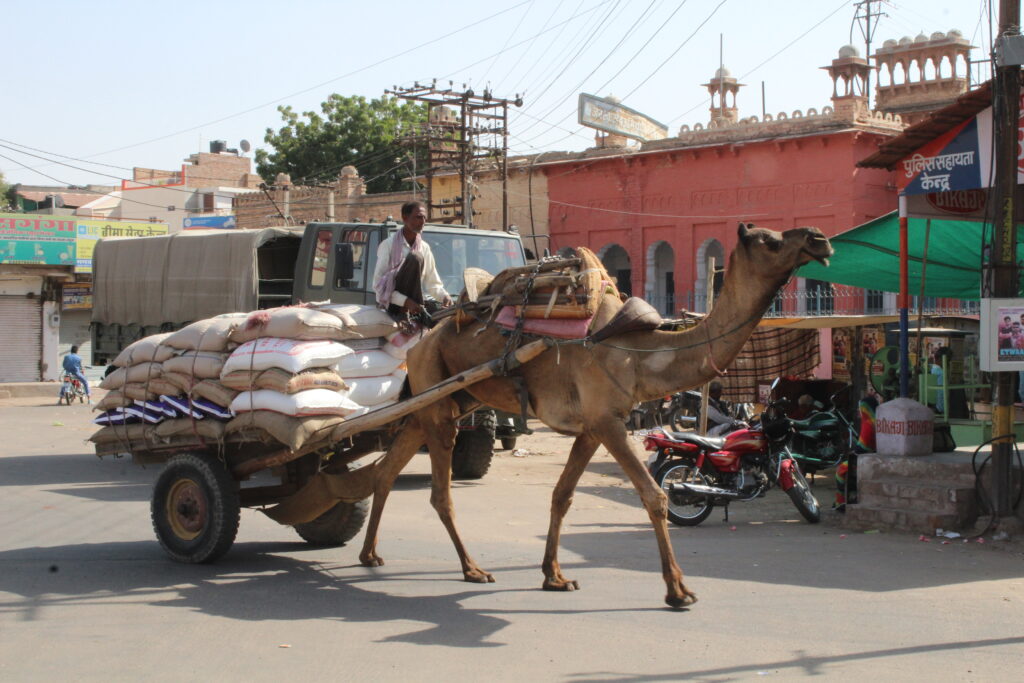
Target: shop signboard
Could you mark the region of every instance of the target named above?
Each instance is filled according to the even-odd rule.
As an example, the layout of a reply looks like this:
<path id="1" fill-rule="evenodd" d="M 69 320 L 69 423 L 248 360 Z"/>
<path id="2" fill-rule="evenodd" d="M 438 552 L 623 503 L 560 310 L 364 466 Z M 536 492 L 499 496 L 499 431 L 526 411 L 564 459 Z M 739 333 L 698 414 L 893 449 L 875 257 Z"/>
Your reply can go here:
<path id="1" fill-rule="evenodd" d="M 74 265 L 76 256 L 75 224 L 73 217 L 49 216 L 40 216 L 28 214 L 5 214 L 0 214 L 0 264 Z"/>
<path id="2" fill-rule="evenodd" d="M 579 97 L 578 108 L 579 123 L 588 127 L 642 141 L 665 139 L 668 134 L 667 126 L 637 111 L 623 105 L 614 100 L 581 93 Z"/>
<path id="3" fill-rule="evenodd" d="M 234 229 L 238 226 L 235 215 L 228 215 L 226 216 L 192 216 L 188 217 L 183 220 L 183 228 L 187 230 L 190 229 Z"/>
<path id="4" fill-rule="evenodd" d="M 100 238 L 115 237 L 132 237 L 166 235 L 169 231 L 168 224 L 161 223 L 113 221 L 80 219 L 75 221 L 77 242 L 77 255 L 75 271 L 79 273 L 92 273 L 92 259 L 96 243 Z"/>

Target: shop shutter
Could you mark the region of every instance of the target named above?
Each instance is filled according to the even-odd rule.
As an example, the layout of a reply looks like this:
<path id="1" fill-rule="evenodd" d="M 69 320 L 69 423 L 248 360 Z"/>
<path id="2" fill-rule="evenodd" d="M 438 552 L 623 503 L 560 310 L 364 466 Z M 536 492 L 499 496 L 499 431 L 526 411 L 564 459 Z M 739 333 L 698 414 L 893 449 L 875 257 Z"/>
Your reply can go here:
<path id="1" fill-rule="evenodd" d="M 0 295 L 0 382 L 33 382 L 40 381 L 40 364 L 42 349 L 41 326 L 41 300 L 37 297 Z"/>

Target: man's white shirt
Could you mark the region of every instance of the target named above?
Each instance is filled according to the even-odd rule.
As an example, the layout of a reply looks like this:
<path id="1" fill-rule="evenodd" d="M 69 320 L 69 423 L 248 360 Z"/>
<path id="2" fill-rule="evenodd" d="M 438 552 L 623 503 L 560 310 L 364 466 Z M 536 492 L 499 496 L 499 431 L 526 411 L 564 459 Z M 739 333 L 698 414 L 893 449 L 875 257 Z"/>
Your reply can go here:
<path id="1" fill-rule="evenodd" d="M 429 244 L 421 238 L 421 254 L 423 261 L 423 267 L 421 275 L 421 285 L 425 296 L 429 296 L 439 301 L 443 301 L 450 295 L 445 289 L 436 268 L 436 264 Z M 377 260 L 372 282 L 374 286 L 386 271 L 388 267 L 392 245 L 395 239 L 400 239 L 402 244 L 402 260 L 407 256 L 411 249 L 401 230 L 398 230 L 382 242 L 378 247 Z M 395 291 L 391 294 L 390 303 L 400 307 L 404 306 L 408 296 Z"/>

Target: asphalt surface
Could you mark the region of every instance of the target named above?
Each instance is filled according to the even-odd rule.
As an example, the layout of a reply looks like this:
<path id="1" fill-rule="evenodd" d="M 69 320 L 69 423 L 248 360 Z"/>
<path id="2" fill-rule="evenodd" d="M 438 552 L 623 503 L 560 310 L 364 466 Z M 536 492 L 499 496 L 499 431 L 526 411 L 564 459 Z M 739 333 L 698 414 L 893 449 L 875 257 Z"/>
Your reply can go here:
<path id="1" fill-rule="evenodd" d="M 552 488 L 571 442 L 544 430 L 520 440 L 518 453 L 501 452 L 484 480 L 455 484 L 456 519 L 472 555 L 498 582 L 484 585 L 464 583 L 450 541 L 429 505 L 428 457 L 416 457 L 389 500 L 380 537 L 384 567 L 367 570 L 356 561 L 362 533 L 348 547 L 310 549 L 294 533 L 253 510 L 244 510 L 236 545 L 214 565 L 179 565 L 167 559 L 152 534 L 148 499 L 158 468 L 137 466 L 125 459 L 97 459 L 83 440 L 93 431 L 87 406 L 60 407 L 26 399 L 0 405 L 0 680 L 278 680 L 286 678 L 407 680 L 718 681 L 815 677 L 825 680 L 1015 680 L 1024 666 L 1024 553 L 1019 543 L 921 541 L 912 534 L 846 532 L 831 514 L 821 525 L 806 525 L 783 493 L 773 490 L 765 500 L 733 506 L 727 524 L 718 510 L 699 528 L 671 528 L 675 553 L 700 603 L 682 612 L 665 607 L 654 534 L 633 490 L 609 455 L 600 450 L 581 482 L 563 532 L 561 558 L 566 575 L 581 582 L 578 593 L 543 592 L 540 569 Z M 819 476 L 816 491 L 825 508 L 833 493 Z"/>

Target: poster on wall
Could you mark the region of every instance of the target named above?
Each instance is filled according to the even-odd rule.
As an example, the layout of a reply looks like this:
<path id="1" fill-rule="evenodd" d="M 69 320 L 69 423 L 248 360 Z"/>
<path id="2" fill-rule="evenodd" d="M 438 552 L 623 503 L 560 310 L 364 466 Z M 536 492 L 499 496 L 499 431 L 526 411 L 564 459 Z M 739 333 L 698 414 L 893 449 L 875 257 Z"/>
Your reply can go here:
<path id="1" fill-rule="evenodd" d="M 0 263 L 15 264 L 60 265 L 74 265 L 76 257 L 76 251 L 74 221 L 66 217 L 38 216 L 23 214 L 0 214 Z"/>
<path id="2" fill-rule="evenodd" d="M 1024 370 L 1024 299 L 983 299 L 982 304 L 980 363 L 981 369 L 985 371 L 1015 371 Z"/>
<path id="3" fill-rule="evenodd" d="M 62 292 L 62 310 L 88 310 L 92 308 L 92 287 L 91 283 L 70 283 L 63 285 Z"/>
<path id="4" fill-rule="evenodd" d="M 832 330 L 832 350 L 833 354 L 832 365 L 833 378 L 842 381 L 850 381 L 850 353 L 851 349 L 850 344 L 850 335 L 848 329 L 836 328 Z"/>

